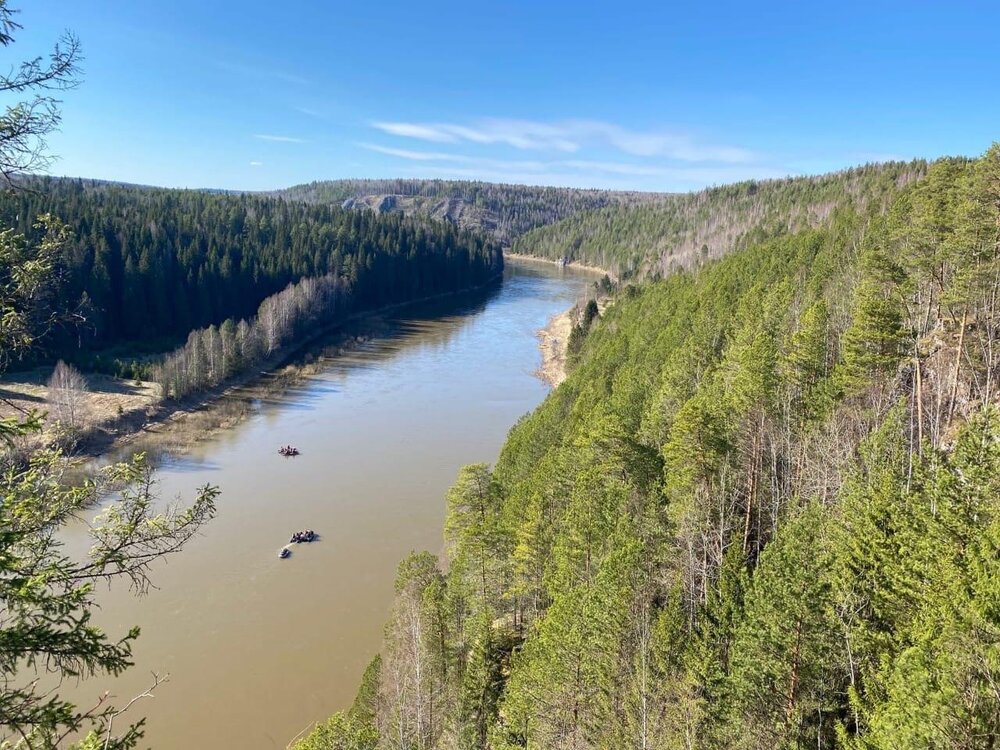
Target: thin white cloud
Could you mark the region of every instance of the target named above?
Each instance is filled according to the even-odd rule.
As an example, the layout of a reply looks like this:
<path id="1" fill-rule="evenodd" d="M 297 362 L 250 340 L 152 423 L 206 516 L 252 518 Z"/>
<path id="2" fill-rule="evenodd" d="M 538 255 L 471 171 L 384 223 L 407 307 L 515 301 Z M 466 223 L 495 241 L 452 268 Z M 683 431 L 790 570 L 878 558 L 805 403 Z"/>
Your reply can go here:
<path id="1" fill-rule="evenodd" d="M 580 124 L 581 129 L 587 129 L 605 139 L 613 146 L 626 153 L 638 156 L 652 157 L 656 156 L 689 162 L 749 163 L 757 157 L 750 150 L 732 146 L 697 143 L 692 137 L 682 134 L 659 132 L 639 132 L 604 123 L 589 122 Z"/>
<path id="2" fill-rule="evenodd" d="M 292 108 L 298 112 L 309 116 L 315 118 L 324 120 L 329 119 L 323 113 L 313 109 L 306 107 L 300 106 L 296 106 Z"/>
<path id="3" fill-rule="evenodd" d="M 258 167 L 263 166 L 263 162 L 261 161 L 251 160 L 248 164 L 252 167 Z"/>
<path id="4" fill-rule="evenodd" d="M 443 152 L 402 149 L 360 142 L 358 146 L 374 152 L 398 158 L 413 163 L 409 171 L 427 176 L 442 176 L 519 183 L 577 187 L 593 187 L 600 186 L 619 189 L 686 190 L 750 179 L 764 179 L 785 177 L 794 171 L 786 168 L 747 164 L 663 164 L 581 159 L 525 160 L 507 160 Z"/>
<path id="5" fill-rule="evenodd" d="M 413 161 L 467 161 L 470 157 L 452 154 L 436 152 L 428 152 L 418 151 L 388 147 L 367 143 L 359 143 L 358 145 L 370 151 Z"/>
<path id="6" fill-rule="evenodd" d="M 261 140 L 270 142 L 291 143 L 306 143 L 304 139 L 289 136 L 268 134 L 254 134 L 254 138 Z"/>
<path id="7" fill-rule="evenodd" d="M 655 176 L 664 174 L 666 170 L 662 167 L 631 163 L 585 160 L 568 160 L 560 163 L 567 167 L 580 170 L 606 172 L 614 174 L 640 176 Z"/>
<path id="8" fill-rule="evenodd" d="M 227 61 L 215 61 L 216 67 L 231 73 L 247 78 L 275 81 L 302 86 L 310 85 L 310 81 L 304 77 L 262 65 L 249 65 Z"/>
<path id="9" fill-rule="evenodd" d="M 548 163 L 540 161 L 519 161 L 501 160 L 450 153 L 418 151 L 388 147 L 367 143 L 358 143 L 361 147 L 371 151 L 412 161 L 425 162 L 446 162 L 467 164 L 490 169 L 498 168 L 505 169 L 513 168 L 531 170 L 542 170 L 548 167 Z"/>
<path id="10" fill-rule="evenodd" d="M 449 123 L 373 122 L 371 126 L 386 134 L 438 143 L 471 143 L 483 145 L 501 144 L 522 150 L 533 150 L 564 153 L 576 153 L 588 147 L 608 147 L 632 156 L 657 157 L 687 162 L 717 162 L 729 164 L 749 163 L 758 158 L 752 151 L 734 146 L 702 143 L 686 134 L 663 131 L 643 131 L 633 130 L 611 123 L 589 120 L 570 120 L 553 123 L 508 119 L 482 119 L 471 125 Z"/>
<path id="11" fill-rule="evenodd" d="M 371 125 L 386 134 L 440 143 L 457 143 L 463 141 L 484 145 L 501 144 L 521 149 L 551 149 L 567 152 L 577 151 L 579 145 L 565 137 L 557 127 L 544 124 L 521 121 L 494 121 L 485 121 L 474 127 L 456 124 L 436 123 L 376 122 Z"/>
<path id="12" fill-rule="evenodd" d="M 373 122 L 372 127 L 391 135 L 441 143 L 452 143 L 457 141 L 458 137 L 446 130 L 448 126 L 422 125 L 410 123 Z"/>
<path id="13" fill-rule="evenodd" d="M 412 166 L 408 171 L 416 177 L 437 177 L 559 187 L 596 188 L 623 190 L 640 190 L 656 192 L 684 192 L 751 179 L 783 178 L 790 175 L 790 171 L 781 169 L 710 171 L 696 168 L 690 169 L 679 168 L 671 174 L 639 177 L 607 172 L 565 171 L 541 171 L 487 170 L 477 167 L 441 164 L 433 165 Z"/>

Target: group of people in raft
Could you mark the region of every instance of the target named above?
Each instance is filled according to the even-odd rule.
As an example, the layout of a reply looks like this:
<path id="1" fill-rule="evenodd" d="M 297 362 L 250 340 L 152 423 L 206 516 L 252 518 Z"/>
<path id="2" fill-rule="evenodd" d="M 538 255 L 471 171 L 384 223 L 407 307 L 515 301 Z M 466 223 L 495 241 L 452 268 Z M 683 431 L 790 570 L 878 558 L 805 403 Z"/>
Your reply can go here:
<path id="1" fill-rule="evenodd" d="M 305 543 L 314 541 L 319 537 L 313 529 L 307 529 L 302 531 L 297 531 L 293 533 L 290 539 L 290 544 Z M 278 452 L 283 456 L 295 456 L 299 455 L 299 450 L 291 445 L 281 446 Z M 279 549 L 279 558 L 284 559 L 290 556 L 291 552 L 287 545 Z"/>
<path id="2" fill-rule="evenodd" d="M 314 541 L 319 538 L 315 531 L 311 529 L 301 531 L 297 531 L 292 534 L 289 544 L 306 543 Z M 284 559 L 290 556 L 291 551 L 287 545 L 279 549 L 279 558 Z"/>
<path id="3" fill-rule="evenodd" d="M 290 543 L 294 543 L 311 542 L 317 539 L 317 534 L 311 529 L 306 529 L 308 530 L 298 531 L 293 533 L 290 540 Z"/>

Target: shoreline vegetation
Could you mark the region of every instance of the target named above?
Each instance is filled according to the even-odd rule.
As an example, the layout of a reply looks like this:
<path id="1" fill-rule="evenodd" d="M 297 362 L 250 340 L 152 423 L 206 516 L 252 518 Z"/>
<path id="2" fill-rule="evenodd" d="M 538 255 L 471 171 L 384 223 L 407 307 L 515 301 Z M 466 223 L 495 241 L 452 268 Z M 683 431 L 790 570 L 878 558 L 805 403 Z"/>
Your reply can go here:
<path id="1" fill-rule="evenodd" d="M 98 374 L 85 374 L 92 387 L 93 418 L 68 444 L 67 457 L 74 461 L 94 459 L 131 447 L 161 453 L 182 451 L 194 444 L 240 424 L 252 410 L 253 401 L 282 392 L 303 378 L 318 371 L 322 359 L 307 355 L 302 362 L 291 362 L 325 337 L 331 337 L 329 347 L 341 355 L 365 343 L 378 328 L 379 319 L 389 312 L 429 301 L 478 292 L 501 282 L 502 272 L 481 284 L 356 312 L 325 325 L 281 347 L 249 370 L 235 374 L 217 385 L 179 398 L 159 399 L 160 386 L 154 382 L 120 379 Z M 8 410 L 38 408 L 45 399 L 43 367 L 24 373 L 11 373 L 0 382 L 0 394 L 9 399 Z M 19 445 L 18 455 L 28 455 L 42 445 L 58 440 L 59 436 L 49 430 L 35 443 Z M 334 335 L 340 330 L 359 322 L 369 324 L 367 333 Z M 140 445 L 146 438 L 152 443 L 148 446 Z"/>

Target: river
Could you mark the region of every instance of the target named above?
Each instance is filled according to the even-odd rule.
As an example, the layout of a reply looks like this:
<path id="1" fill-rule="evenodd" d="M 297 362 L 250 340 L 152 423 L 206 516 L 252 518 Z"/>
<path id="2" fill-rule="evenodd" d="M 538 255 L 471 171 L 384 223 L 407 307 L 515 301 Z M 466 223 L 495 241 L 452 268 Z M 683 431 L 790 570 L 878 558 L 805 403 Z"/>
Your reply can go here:
<path id="1" fill-rule="evenodd" d="M 540 362 L 536 333 L 550 317 L 570 306 L 595 276 L 546 264 L 509 263 L 503 284 L 492 292 L 413 305 L 386 316 L 379 335 L 349 353 L 323 357 L 319 370 L 277 396 L 260 402 L 246 421 L 193 446 L 181 456 L 162 458 L 157 476 L 161 496 L 190 498 L 206 482 L 221 487 L 217 516 L 184 551 L 154 569 L 155 590 L 138 600 L 123 585 L 99 592 L 99 623 L 116 635 L 137 624 L 143 629 L 135 650 L 136 665 L 119 679 L 93 678 L 68 689 L 73 699 L 89 706 L 108 688 L 122 703 L 151 683 L 150 673 L 169 674 L 169 680 L 129 713 L 148 716 L 146 744 L 156 748 L 285 748 L 291 738 L 351 702 L 365 666 L 379 649 L 382 627 L 390 607 L 396 563 L 411 550 L 441 551 L 446 491 L 463 463 L 495 461 L 509 428 L 543 399 L 549 388 L 533 374 Z M 292 530 L 314 528 L 322 537 L 317 543 L 295 546 L 289 560 L 276 559 Z M 277 456 L 277 447 L 290 443 L 302 450 L 293 460 Z"/>

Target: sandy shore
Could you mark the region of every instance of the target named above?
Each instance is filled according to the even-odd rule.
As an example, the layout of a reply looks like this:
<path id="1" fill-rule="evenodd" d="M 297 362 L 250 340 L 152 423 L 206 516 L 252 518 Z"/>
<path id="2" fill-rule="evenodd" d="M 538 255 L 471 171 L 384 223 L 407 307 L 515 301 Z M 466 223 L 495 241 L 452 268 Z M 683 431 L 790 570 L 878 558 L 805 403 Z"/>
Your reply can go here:
<path id="1" fill-rule="evenodd" d="M 550 384 L 554 388 L 564 381 L 567 375 L 566 366 L 566 357 L 569 337 L 572 329 L 572 315 L 575 307 L 551 317 L 545 328 L 538 331 L 539 346 L 542 356 L 542 364 L 536 373 L 539 377 Z"/>
<path id="2" fill-rule="evenodd" d="M 567 378 L 566 361 L 568 341 L 573 324 L 573 317 L 577 307 L 573 307 L 552 317 L 544 328 L 536 332 L 543 362 L 536 372 L 538 377 L 548 383 L 554 388 Z M 552 265 L 561 265 L 559 261 L 528 255 L 505 252 L 504 259 L 519 263 L 542 263 Z M 613 282 L 616 276 L 605 269 L 579 263 L 574 261 L 565 266 L 576 271 L 582 271 L 593 274 L 597 277 L 608 276 Z"/>
<path id="3" fill-rule="evenodd" d="M 71 437 L 62 434 L 51 421 L 46 421 L 43 432 L 17 439 L 13 452 L 5 454 L 5 459 L 23 460 L 40 447 L 59 444 L 74 459 L 93 458 L 128 447 L 133 451 L 178 452 L 240 422 L 252 411 L 252 401 L 281 391 L 316 368 L 315 362 L 307 362 L 282 366 L 275 360 L 267 372 L 255 371 L 242 374 L 219 386 L 180 400 L 160 401 L 157 383 L 124 380 L 91 373 L 86 375 L 89 391 L 80 395 L 81 416 L 75 434 Z M 31 410 L 49 411 L 44 380 L 49 374 L 45 367 L 26 373 L 12 373 L 0 380 L 0 417 L 21 418 Z M 341 344 L 346 350 L 360 340 L 347 338 Z"/>
<path id="4" fill-rule="evenodd" d="M 579 304 L 552 317 L 546 326 L 537 332 L 542 359 L 542 364 L 536 372 L 537 376 L 548 383 L 554 388 L 563 382 L 567 376 L 567 361 L 568 342 L 574 323 L 577 319 L 581 305 Z M 600 315 L 603 314 L 611 302 L 611 297 L 599 297 L 597 301 Z"/>

